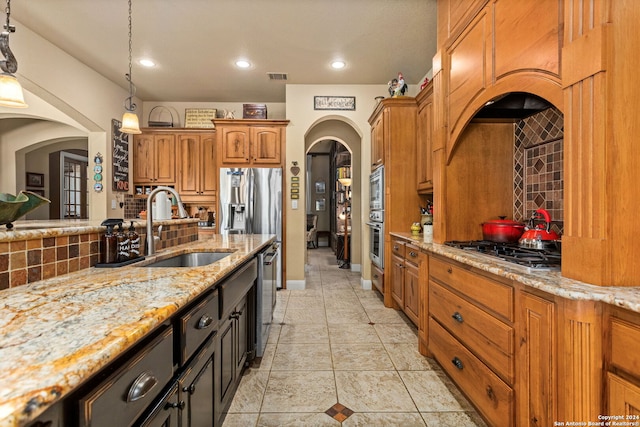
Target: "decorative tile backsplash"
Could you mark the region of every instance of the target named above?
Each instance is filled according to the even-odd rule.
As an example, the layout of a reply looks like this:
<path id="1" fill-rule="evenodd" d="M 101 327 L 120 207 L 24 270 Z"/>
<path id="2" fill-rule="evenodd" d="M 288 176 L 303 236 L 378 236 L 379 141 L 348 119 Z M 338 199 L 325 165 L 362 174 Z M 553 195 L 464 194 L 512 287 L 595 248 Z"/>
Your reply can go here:
<path id="1" fill-rule="evenodd" d="M 101 234 L 94 231 L 88 231 L 72 235 L 48 236 L 24 240 L 17 240 L 0 242 L 0 290 L 18 286 L 89 268 L 100 262 L 101 256 L 100 249 Z M 164 225 L 157 249 L 163 249 L 177 245 L 198 240 L 198 222 Z M 137 228 L 143 247 L 146 240 L 146 229 L 143 225 Z"/>
<path id="2" fill-rule="evenodd" d="M 513 218 L 518 221 L 527 221 L 535 209 L 544 208 L 549 212 L 553 221 L 554 228 L 557 232 L 561 232 L 563 228 L 564 213 L 563 204 L 563 143 L 564 121 L 563 114 L 555 108 L 550 108 L 541 112 L 517 122 L 515 126 L 514 173 L 514 205 Z"/>

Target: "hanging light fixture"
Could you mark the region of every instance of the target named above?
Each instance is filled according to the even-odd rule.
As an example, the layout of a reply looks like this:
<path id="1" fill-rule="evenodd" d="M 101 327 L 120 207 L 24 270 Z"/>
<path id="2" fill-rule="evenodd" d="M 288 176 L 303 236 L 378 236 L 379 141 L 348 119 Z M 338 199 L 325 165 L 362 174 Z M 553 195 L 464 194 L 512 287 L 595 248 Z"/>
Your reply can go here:
<path id="1" fill-rule="evenodd" d="M 4 26 L 4 30 L 0 35 L 0 51 L 5 59 L 0 60 L 0 68 L 2 72 L 0 75 L 0 106 L 16 108 L 24 108 L 28 107 L 24 100 L 23 90 L 20 84 L 14 74 L 17 70 L 17 61 L 10 49 L 9 44 L 9 34 L 15 32 L 15 27 L 10 24 L 10 0 L 7 0 L 7 5 L 5 10 L 6 16 L 6 22 Z"/>
<path id="2" fill-rule="evenodd" d="M 133 101 L 133 98 L 135 94 L 135 86 L 132 80 L 132 1 L 128 0 L 128 28 L 129 54 L 128 59 L 129 71 L 125 76 L 129 84 L 129 96 L 125 99 L 124 106 L 126 111 L 123 115 L 121 128 L 119 130 L 124 133 L 131 134 L 140 134 L 141 132 L 139 125 L 138 115 L 135 113 L 136 105 Z"/>

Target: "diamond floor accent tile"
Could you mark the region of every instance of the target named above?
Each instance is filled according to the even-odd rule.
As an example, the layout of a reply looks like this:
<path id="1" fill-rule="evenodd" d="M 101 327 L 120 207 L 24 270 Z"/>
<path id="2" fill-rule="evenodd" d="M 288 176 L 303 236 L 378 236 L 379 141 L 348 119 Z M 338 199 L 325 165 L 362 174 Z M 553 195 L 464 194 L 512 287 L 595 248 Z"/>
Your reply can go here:
<path id="1" fill-rule="evenodd" d="M 337 403 L 324 412 L 329 416 L 340 422 L 342 422 L 355 413 L 350 409 L 339 403 Z"/>

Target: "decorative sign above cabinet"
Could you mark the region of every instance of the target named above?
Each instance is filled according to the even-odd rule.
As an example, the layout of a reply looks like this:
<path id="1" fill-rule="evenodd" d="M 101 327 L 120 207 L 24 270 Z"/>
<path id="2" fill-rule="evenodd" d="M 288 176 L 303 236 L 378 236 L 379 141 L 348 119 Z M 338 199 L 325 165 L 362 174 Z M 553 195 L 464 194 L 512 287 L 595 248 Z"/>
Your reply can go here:
<path id="1" fill-rule="evenodd" d="M 314 110 L 345 110 L 356 111 L 356 98 L 353 96 L 314 96 Z"/>
<path id="2" fill-rule="evenodd" d="M 185 128 L 214 128 L 214 125 L 211 119 L 215 119 L 217 110 L 209 108 L 189 108 L 185 110 Z"/>

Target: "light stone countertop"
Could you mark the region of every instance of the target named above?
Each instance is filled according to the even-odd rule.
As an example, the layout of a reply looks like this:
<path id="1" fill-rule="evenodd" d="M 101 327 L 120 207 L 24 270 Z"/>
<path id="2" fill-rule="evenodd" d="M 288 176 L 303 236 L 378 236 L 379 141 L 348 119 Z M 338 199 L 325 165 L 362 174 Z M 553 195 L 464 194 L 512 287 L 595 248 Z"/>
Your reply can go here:
<path id="1" fill-rule="evenodd" d="M 233 254 L 207 266 L 191 268 L 140 268 L 135 264 L 118 268 L 92 268 L 14 288 L 0 291 L 0 427 L 25 425 L 52 404 L 69 393 L 214 284 L 251 258 L 276 238 L 272 235 L 214 235 L 210 238 L 162 250 L 141 264 L 183 253 L 194 251 L 218 251 L 233 250 Z"/>
<path id="2" fill-rule="evenodd" d="M 89 233 L 93 232 L 102 233 L 107 228 L 100 225 L 103 221 L 88 220 L 26 220 L 13 222 L 13 228 L 10 230 L 3 226 L 0 229 L 0 242 L 6 242 L 18 240 L 23 240 Z M 166 225 L 196 223 L 200 220 L 196 218 L 187 218 L 183 219 L 159 220 L 153 220 L 154 225 Z M 129 225 L 132 220 L 136 227 L 146 227 L 146 220 L 134 218 L 132 219 L 123 219 L 123 225 Z"/>
<path id="3" fill-rule="evenodd" d="M 476 252 L 462 250 L 441 244 L 431 243 L 424 243 L 422 235 L 416 237 L 406 232 L 393 232 L 389 234 L 409 240 L 416 245 L 428 252 L 434 253 L 459 262 L 493 274 L 557 296 L 572 300 L 589 300 L 602 302 L 610 304 L 640 313 L 640 282 L 637 287 L 602 287 L 563 277 L 559 271 L 536 271 L 504 261 L 492 256 Z"/>

